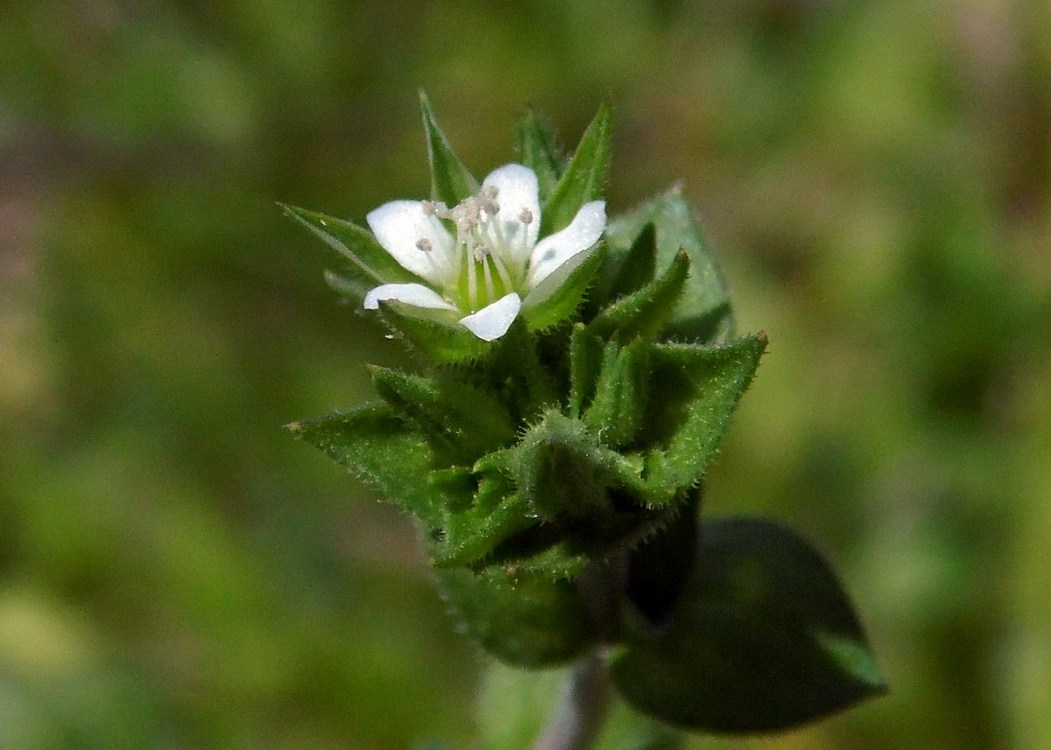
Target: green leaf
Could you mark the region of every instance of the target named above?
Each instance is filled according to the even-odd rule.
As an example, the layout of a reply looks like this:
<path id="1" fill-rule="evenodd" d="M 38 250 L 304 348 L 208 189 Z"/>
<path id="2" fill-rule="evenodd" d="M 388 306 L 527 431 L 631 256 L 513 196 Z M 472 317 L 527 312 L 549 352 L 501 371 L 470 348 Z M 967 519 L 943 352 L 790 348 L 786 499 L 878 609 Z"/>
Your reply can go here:
<path id="1" fill-rule="evenodd" d="M 408 345 L 422 354 L 428 361 L 440 364 L 454 364 L 479 359 L 489 352 L 488 344 L 477 337 L 466 328 L 457 322 L 457 314 L 442 310 L 428 310 L 392 300 L 380 302 L 378 312 L 391 331 Z"/>
<path id="2" fill-rule="evenodd" d="M 518 161 L 534 171 L 537 176 L 541 205 L 545 202 L 553 190 L 564 168 L 564 158 L 551 124 L 531 107 L 516 129 Z"/>
<path id="3" fill-rule="evenodd" d="M 615 334 L 620 341 L 628 341 L 637 336 L 648 339 L 655 337 L 661 330 L 672 313 L 677 301 L 681 296 L 689 277 L 690 261 L 685 251 L 679 251 L 658 278 L 634 293 L 620 299 L 605 309 L 588 326 L 597 335 L 607 338 Z"/>
<path id="4" fill-rule="evenodd" d="M 337 290 L 360 304 L 364 296 L 362 289 L 367 290 L 384 283 L 397 283 L 422 282 L 417 276 L 403 267 L 380 245 L 369 231 L 350 222 L 293 206 L 279 204 L 286 214 L 320 238 L 347 260 L 349 264 L 342 278 L 333 275 L 338 285 L 329 280 Z"/>
<path id="5" fill-rule="evenodd" d="M 657 344 L 650 348 L 651 365 L 649 390 L 651 396 L 639 444 L 654 446 L 647 452 L 646 475 L 653 492 L 676 493 L 697 483 L 714 457 L 721 439 L 728 427 L 732 414 L 754 375 L 767 341 L 764 333 L 740 339 L 728 345 L 712 347 L 683 344 Z"/>
<path id="6" fill-rule="evenodd" d="M 610 341 L 605 347 L 593 399 L 584 414 L 583 421 L 599 438 L 603 444 L 615 449 L 622 448 L 633 440 L 641 426 L 645 413 L 647 386 L 648 343 L 641 340 L 636 340 L 623 348 Z"/>
<path id="7" fill-rule="evenodd" d="M 471 464 L 484 454 L 513 442 L 515 435 L 515 426 L 505 408 L 491 395 L 463 383 L 408 374 L 374 366 L 369 368 L 377 391 L 396 411 L 409 417 L 418 427 L 438 455 L 452 463 Z"/>
<path id="8" fill-rule="evenodd" d="M 885 692 L 886 687 L 850 601 L 825 559 L 806 541 L 784 526 L 760 519 L 730 519 L 703 524 L 696 566 L 671 628 L 654 639 L 625 648 L 612 662 L 613 679 L 620 693 L 638 710 L 682 728 L 728 733 L 751 733 L 790 729 Z"/>
<path id="9" fill-rule="evenodd" d="M 346 413 L 336 413 L 312 420 L 292 423 L 286 426 L 297 437 L 317 447 L 366 483 L 428 524 L 437 525 L 443 519 L 442 498 L 432 491 L 428 479 L 433 460 L 432 451 L 423 437 L 385 404 L 365 406 Z"/>
<path id="10" fill-rule="evenodd" d="M 609 265 L 611 278 L 615 278 L 624 267 L 632 253 L 632 249 L 652 222 L 656 239 L 656 267 L 659 274 L 671 264 L 681 249 L 690 258 L 690 274 L 674 310 L 665 325 L 663 337 L 702 343 L 724 341 L 733 337 L 733 323 L 728 294 L 713 253 L 692 215 L 691 209 L 676 188 L 644 204 L 636 209 L 609 222 L 604 236 L 610 248 Z"/>
<path id="11" fill-rule="evenodd" d="M 510 565 L 506 568 L 490 567 L 477 573 L 461 568 L 437 571 L 438 584 L 444 598 L 454 609 L 467 633 L 488 652 L 509 664 L 530 668 L 546 667 L 565 663 L 581 655 L 593 645 L 595 639 L 583 605 L 572 582 L 565 580 L 557 581 L 538 576 L 518 575 Z"/>
<path id="12" fill-rule="evenodd" d="M 431 193 L 432 200 L 441 201 L 452 207 L 478 191 L 478 183 L 462 163 L 452 148 L 445 134 L 438 124 L 428 99 L 422 90 L 419 93 L 422 116 L 426 137 L 432 182 Z"/>
<path id="13" fill-rule="evenodd" d="M 611 127 L 611 109 L 608 103 L 603 103 L 582 137 L 574 154 L 547 201 L 542 205 L 540 237 L 547 236 L 567 226 L 585 203 L 602 198 L 609 163 Z"/>

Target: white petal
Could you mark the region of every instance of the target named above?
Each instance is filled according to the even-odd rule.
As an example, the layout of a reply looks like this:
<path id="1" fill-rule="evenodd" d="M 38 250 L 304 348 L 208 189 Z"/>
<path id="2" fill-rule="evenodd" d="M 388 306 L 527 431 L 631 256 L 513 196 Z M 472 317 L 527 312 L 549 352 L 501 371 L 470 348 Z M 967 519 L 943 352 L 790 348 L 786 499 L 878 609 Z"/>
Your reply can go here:
<path id="1" fill-rule="evenodd" d="M 455 272 L 452 237 L 437 218 L 424 212 L 422 201 L 399 200 L 384 204 L 367 214 L 366 219 L 380 245 L 406 269 L 439 286 L 444 286 Z M 421 250 L 417 243 L 422 239 L 430 243 L 431 250 Z"/>
<path id="2" fill-rule="evenodd" d="M 532 252 L 527 280 L 527 287 L 534 287 L 570 258 L 593 247 L 601 236 L 606 224 L 605 201 L 595 201 L 584 205 L 567 227 L 541 240 Z"/>
<path id="3" fill-rule="evenodd" d="M 504 335 L 510 327 L 517 316 L 521 306 L 521 300 L 518 294 L 512 292 L 477 312 L 463 318 L 458 322 L 466 327 L 479 338 L 486 341 L 491 341 Z"/>
<path id="4" fill-rule="evenodd" d="M 572 256 L 546 276 L 531 289 L 523 300 L 523 309 L 528 309 L 542 304 L 556 292 L 576 269 L 591 256 L 592 252 L 588 250 Z M 592 246 L 592 250 L 599 245 Z"/>
<path id="5" fill-rule="evenodd" d="M 500 207 L 497 217 L 513 261 L 518 268 L 524 267 L 537 240 L 541 216 L 538 191 L 538 180 L 534 171 L 522 165 L 511 163 L 498 168 L 489 174 L 483 182 L 483 187 L 492 186 L 498 190 L 496 200 Z M 528 214 L 529 222 L 522 223 L 523 214 Z M 497 245 L 497 237 L 490 237 L 490 241 Z"/>
<path id="6" fill-rule="evenodd" d="M 445 300 L 433 290 L 423 285 L 414 283 L 407 283 L 403 284 L 383 284 L 372 289 L 366 294 L 363 304 L 363 308 L 371 310 L 377 309 L 380 302 L 391 300 L 402 302 L 416 307 L 432 309 L 445 309 L 456 310 L 454 306 Z"/>

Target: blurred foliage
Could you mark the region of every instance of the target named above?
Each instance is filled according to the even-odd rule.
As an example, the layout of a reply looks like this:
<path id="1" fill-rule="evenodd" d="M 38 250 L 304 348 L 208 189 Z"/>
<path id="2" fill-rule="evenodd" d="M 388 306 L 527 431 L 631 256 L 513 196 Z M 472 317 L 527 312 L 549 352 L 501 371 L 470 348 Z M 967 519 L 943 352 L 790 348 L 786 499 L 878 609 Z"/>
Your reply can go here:
<path id="1" fill-rule="evenodd" d="M 1044 555 L 1051 522 L 1051 5 L 1023 0 L 901 3 L 860 0 L 421 2 L 218 0 L 212 3 L 6 0 L 0 7 L 0 746 L 7 748 L 405 748 L 424 735 L 469 747 L 480 659 L 452 629 L 422 564 L 411 524 L 280 429 L 283 423 L 360 402 L 369 394 L 363 364 L 401 361 L 374 323 L 337 304 L 320 273 L 336 263 L 273 206 L 277 199 L 357 220 L 385 199 L 423 194 L 428 181 L 414 90 L 424 87 L 462 157 L 479 174 L 509 159 L 512 123 L 530 101 L 547 110 L 563 134 L 578 133 L 603 97 L 616 103 L 610 209 L 616 214 L 681 177 L 723 256 L 742 331 L 766 329 L 772 344 L 710 480 L 711 513 L 770 512 L 820 540 L 855 595 L 894 693 L 855 712 L 772 741 L 696 741 L 704 747 L 1042 749 L 1051 746 L 1051 574 Z"/>

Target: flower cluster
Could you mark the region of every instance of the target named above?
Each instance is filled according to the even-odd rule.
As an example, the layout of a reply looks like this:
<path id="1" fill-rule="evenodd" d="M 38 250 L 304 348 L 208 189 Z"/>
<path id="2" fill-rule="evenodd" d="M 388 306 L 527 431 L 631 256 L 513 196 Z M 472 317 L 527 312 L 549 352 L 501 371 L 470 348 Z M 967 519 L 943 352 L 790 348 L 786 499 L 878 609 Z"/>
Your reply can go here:
<path id="1" fill-rule="evenodd" d="M 422 110 L 431 166 L 431 199 L 389 201 L 366 215 L 368 227 L 292 207 L 288 212 L 347 260 L 343 275 L 328 275 L 331 284 L 416 352 L 419 372 L 370 367 L 377 401 L 288 427 L 415 517 L 444 599 L 480 647 L 507 663 L 531 668 L 565 664 L 591 653 L 606 654 L 613 686 L 634 708 L 677 726 L 712 731 L 749 733 L 792 727 L 881 692 L 883 683 L 849 601 L 826 562 L 802 539 L 781 525 L 758 519 L 700 520 L 703 479 L 766 347 L 765 334 L 735 335 L 729 299 L 709 247 L 678 190 L 670 191 L 608 221 L 602 191 L 608 169 L 610 108 L 603 106 L 568 159 L 542 121 L 531 114 L 518 128 L 518 161 L 496 168 L 479 184 L 452 150 L 424 98 Z"/>

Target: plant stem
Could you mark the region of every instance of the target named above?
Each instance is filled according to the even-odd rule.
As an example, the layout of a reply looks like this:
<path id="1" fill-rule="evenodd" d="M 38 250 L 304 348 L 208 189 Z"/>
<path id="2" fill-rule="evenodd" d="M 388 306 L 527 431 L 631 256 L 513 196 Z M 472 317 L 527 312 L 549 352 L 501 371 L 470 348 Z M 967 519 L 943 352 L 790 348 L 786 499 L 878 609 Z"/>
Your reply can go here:
<path id="1" fill-rule="evenodd" d="M 595 652 L 575 665 L 564 687 L 559 701 L 551 718 L 535 743 L 533 750 L 587 750 L 597 737 L 604 723 L 612 695 L 612 688 L 604 655 L 599 652 Z"/>

